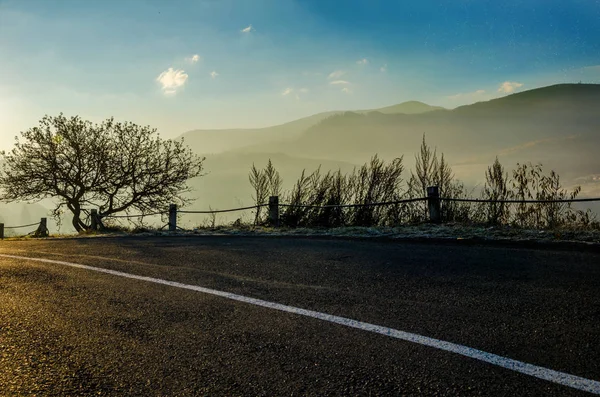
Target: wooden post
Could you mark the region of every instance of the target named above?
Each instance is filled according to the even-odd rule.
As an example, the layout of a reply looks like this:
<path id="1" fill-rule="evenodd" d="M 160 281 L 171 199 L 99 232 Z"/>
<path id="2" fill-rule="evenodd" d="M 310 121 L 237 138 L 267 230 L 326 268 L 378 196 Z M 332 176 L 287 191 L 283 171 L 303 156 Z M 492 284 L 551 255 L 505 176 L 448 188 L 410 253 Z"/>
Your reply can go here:
<path id="1" fill-rule="evenodd" d="M 435 223 L 441 223 L 441 212 L 439 194 L 439 190 L 438 186 L 432 186 L 427 188 L 428 205 L 430 220 L 430 222 Z"/>
<path id="2" fill-rule="evenodd" d="M 278 196 L 270 196 L 269 199 L 269 224 L 274 227 L 278 227 L 279 225 L 279 200 Z"/>
<path id="3" fill-rule="evenodd" d="M 4 237 L 4 223 L 0 223 L 0 239 L 3 239 Z"/>
<path id="4" fill-rule="evenodd" d="M 169 224 L 168 222 L 169 227 L 169 231 L 173 232 L 177 230 L 177 205 L 175 204 L 170 204 L 169 207 Z"/>
<path id="5" fill-rule="evenodd" d="M 90 213 L 91 223 L 91 230 L 95 230 L 94 231 L 98 229 L 98 216 L 97 209 L 91 209 L 91 215 Z"/>
<path id="6" fill-rule="evenodd" d="M 48 237 L 49 233 L 49 231 L 47 227 L 47 218 L 43 218 L 42 217 L 39 225 L 38 228 L 34 234 L 34 237 Z"/>

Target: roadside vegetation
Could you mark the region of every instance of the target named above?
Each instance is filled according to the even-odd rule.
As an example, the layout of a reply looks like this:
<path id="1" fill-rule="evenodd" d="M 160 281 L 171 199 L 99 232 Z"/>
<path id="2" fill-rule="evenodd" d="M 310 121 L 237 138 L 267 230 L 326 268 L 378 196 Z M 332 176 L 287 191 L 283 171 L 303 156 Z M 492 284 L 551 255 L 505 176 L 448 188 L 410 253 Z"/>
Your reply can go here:
<path id="1" fill-rule="evenodd" d="M 559 175 L 553 170 L 545 172 L 541 164 L 519 163 L 508 173 L 498 159 L 486 169 L 484 186 L 469 190 L 455 175 L 444 155 L 428 144 L 424 135 L 419 151 L 415 156 L 415 168 L 407 171 L 403 156 L 387 162 L 375 155 L 368 162 L 346 174 L 340 171 L 302 170 L 300 177 L 287 189 L 283 189 L 283 178 L 270 159 L 263 169 L 252 165 L 249 175 L 253 201 L 257 207 L 252 214 L 244 213 L 231 225 L 240 230 L 268 225 L 268 209 L 257 205 L 267 203 L 270 196 L 278 196 L 280 205 L 279 222 L 283 228 L 343 228 L 362 227 L 395 228 L 400 226 L 425 224 L 429 221 L 427 202 L 420 199 L 426 196 L 428 186 L 438 186 L 441 199 L 480 198 L 482 202 L 454 201 L 442 200 L 441 219 L 446 225 L 459 224 L 465 226 L 509 226 L 524 229 L 561 229 L 600 230 L 600 224 L 592 212 L 578 209 L 560 200 L 577 198 L 581 191 L 580 186 L 569 190 L 562 185 Z M 98 221 L 106 232 L 141 233 L 154 230 L 156 216 L 160 216 L 162 225 L 168 222 L 164 213 L 171 203 L 181 206 L 191 202 L 188 180 L 202 175 L 204 158 L 197 156 L 180 140 L 162 140 L 154 129 L 109 119 L 97 125 L 77 117 L 67 118 L 61 114 L 56 117 L 44 116 L 39 125 L 22 133 L 13 150 L 2 154 L 3 166 L 0 173 L 1 199 L 5 201 L 36 201 L 51 197 L 57 202 L 53 214 L 57 220 L 65 210 L 71 213 L 73 227 L 80 233 L 96 233 Z M 216 230 L 220 224 L 217 214 L 212 213 L 200 228 Z M 539 200 L 535 203 L 506 203 L 507 200 Z M 94 216 L 83 207 L 98 208 Z"/>
<path id="2" fill-rule="evenodd" d="M 426 201 L 395 203 L 404 200 L 425 197 L 428 186 L 439 186 L 440 197 L 458 199 L 479 198 L 490 202 L 465 202 L 443 201 L 441 208 L 443 222 L 476 225 L 509 226 L 534 229 L 576 228 L 585 229 L 600 229 L 600 225 L 592 211 L 577 210 L 571 203 L 546 202 L 534 203 L 504 203 L 503 200 L 536 200 L 545 201 L 575 199 L 581 191 L 579 186 L 570 191 L 562 186 L 559 175 L 554 171 L 545 173 L 541 164 L 518 164 L 509 174 L 497 158 L 487 169 L 484 184 L 478 193 L 466 189 L 463 183 L 456 178 L 445 157 L 429 145 L 424 136 L 419 153 L 415 156 L 416 164 L 415 169 L 405 173 L 404 158 L 399 158 L 386 162 L 375 156 L 367 163 L 347 174 L 336 172 L 323 173 L 318 169 L 308 174 L 305 169 L 290 190 L 281 191 L 282 179 L 270 160 L 263 170 L 253 165 L 248 178 L 254 192 L 253 199 L 256 205 L 267 202 L 269 196 L 278 195 L 283 206 L 280 210 L 280 225 L 288 227 L 323 227 L 332 228 L 361 226 L 390 227 L 423 223 L 429 220 Z M 267 214 L 263 208 L 254 213 L 253 225 L 267 225 Z M 359 203 L 365 206 L 317 208 L 325 206 L 346 206 Z M 378 205 L 371 204 L 391 202 L 396 204 Z"/>

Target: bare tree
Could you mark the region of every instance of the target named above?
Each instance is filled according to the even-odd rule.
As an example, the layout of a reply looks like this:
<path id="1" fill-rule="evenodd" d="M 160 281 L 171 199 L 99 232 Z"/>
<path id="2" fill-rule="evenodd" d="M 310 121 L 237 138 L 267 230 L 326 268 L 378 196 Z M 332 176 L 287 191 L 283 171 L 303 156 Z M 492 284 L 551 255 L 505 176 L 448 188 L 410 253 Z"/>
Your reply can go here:
<path id="1" fill-rule="evenodd" d="M 99 124 L 93 124 L 78 117 L 66 118 L 62 113 L 56 117 L 45 116 L 37 126 L 21 133 L 21 139 L 9 153 L 2 152 L 4 164 L 0 177 L 1 196 L 4 201 L 35 201 L 50 197 L 59 199 L 53 214 L 58 215 L 65 206 L 73 215 L 72 226 L 80 232 L 90 227 L 82 219 L 83 206 L 97 206 L 101 217 L 120 212 L 145 214 L 163 210 L 172 202 L 183 206 L 192 200 L 183 195 L 189 191 L 187 180 L 201 175 L 204 159 L 197 156 L 180 141 L 162 140 L 154 129 L 130 123 L 120 123 L 111 118 Z"/>

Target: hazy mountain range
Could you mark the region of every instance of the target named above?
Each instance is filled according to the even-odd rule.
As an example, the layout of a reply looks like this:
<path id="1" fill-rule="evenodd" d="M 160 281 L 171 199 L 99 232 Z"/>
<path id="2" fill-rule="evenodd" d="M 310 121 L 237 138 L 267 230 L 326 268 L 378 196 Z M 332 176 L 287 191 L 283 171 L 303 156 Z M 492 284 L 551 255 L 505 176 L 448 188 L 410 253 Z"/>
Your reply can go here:
<path id="1" fill-rule="evenodd" d="M 192 130 L 181 135 L 189 146 L 199 153 L 212 154 L 248 146 L 258 146 L 266 143 L 272 144 L 298 137 L 308 129 L 333 116 L 343 115 L 346 111 L 329 111 L 296 120 L 283 124 L 264 128 L 244 129 Z M 358 114 L 369 114 L 375 112 L 387 114 L 412 114 L 423 113 L 444 108 L 429 105 L 416 101 L 411 101 L 378 109 L 353 111 Z"/>
<path id="2" fill-rule="evenodd" d="M 215 207 L 224 208 L 241 202 L 246 205 L 251 203 L 247 174 L 253 162 L 262 167 L 270 157 L 284 178 L 285 186 L 291 186 L 304 167 L 311 172 L 321 164 L 323 170 L 351 170 L 352 166 L 362 164 L 375 154 L 386 159 L 404 156 L 407 169 L 412 167 L 424 133 L 429 144 L 444 153 L 458 177 L 472 187 L 483 182 L 485 169 L 498 156 L 508 172 L 519 162 L 543 163 L 545 170 L 555 169 L 561 176 L 565 186 L 582 185 L 584 194 L 600 196 L 600 85 L 588 84 L 562 84 L 517 93 L 500 98 L 448 110 L 418 102 L 408 102 L 380 109 L 370 110 L 326 112 L 277 126 L 260 129 L 236 130 L 196 130 L 182 134 L 186 141 L 196 152 L 207 155 L 206 168 L 208 174 L 192 184 L 197 188 L 198 199 L 193 208 L 206 208 L 209 204 Z"/>

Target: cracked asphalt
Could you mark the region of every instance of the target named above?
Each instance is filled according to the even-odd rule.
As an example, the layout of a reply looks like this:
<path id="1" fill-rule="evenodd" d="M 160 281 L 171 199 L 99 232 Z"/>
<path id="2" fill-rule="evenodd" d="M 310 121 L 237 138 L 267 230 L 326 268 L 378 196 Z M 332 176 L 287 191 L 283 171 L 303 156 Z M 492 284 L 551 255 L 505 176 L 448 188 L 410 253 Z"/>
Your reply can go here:
<path id="1" fill-rule="evenodd" d="M 416 344 L 289 313 L 281 312 L 198 292 L 55 264 L 0 257 L 0 396 L 118 396 L 188 396 L 361 395 L 504 396 L 527 395 L 571 396 L 589 394 L 459 355 Z M 280 237 L 137 237 L 0 241 L 0 253 L 66 261 L 205 287 L 340 316 L 440 339 L 589 379 L 600 381 L 600 252 L 593 250 L 534 248 L 451 243 L 443 244 L 394 241 Z"/>

